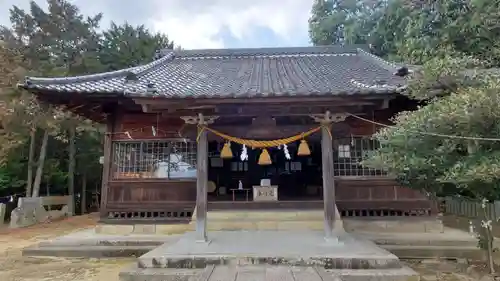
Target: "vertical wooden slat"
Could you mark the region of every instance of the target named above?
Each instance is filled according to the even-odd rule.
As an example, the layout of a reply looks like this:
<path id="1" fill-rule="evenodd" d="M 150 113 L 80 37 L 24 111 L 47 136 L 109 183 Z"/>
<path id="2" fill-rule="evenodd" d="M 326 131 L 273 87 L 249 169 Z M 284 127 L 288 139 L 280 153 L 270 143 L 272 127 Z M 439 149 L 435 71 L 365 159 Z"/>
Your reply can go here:
<path id="1" fill-rule="evenodd" d="M 108 114 L 106 122 L 106 133 L 104 137 L 104 146 L 103 150 L 104 154 L 103 169 L 102 173 L 101 194 L 100 215 L 101 219 L 107 217 L 107 207 L 109 188 L 109 181 L 110 177 L 111 167 L 113 161 L 111 160 L 113 155 L 112 150 L 112 135 L 114 131 L 114 126 L 116 117 L 114 112 L 113 114 Z"/>

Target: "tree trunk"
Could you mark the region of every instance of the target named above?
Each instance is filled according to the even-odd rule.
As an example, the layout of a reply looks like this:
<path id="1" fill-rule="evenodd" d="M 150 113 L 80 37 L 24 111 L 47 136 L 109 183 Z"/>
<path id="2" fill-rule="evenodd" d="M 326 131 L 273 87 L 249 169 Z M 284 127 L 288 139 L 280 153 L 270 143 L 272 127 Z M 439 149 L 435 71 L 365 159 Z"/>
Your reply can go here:
<path id="1" fill-rule="evenodd" d="M 35 152 L 36 136 L 36 131 L 34 128 L 30 133 L 30 144 L 29 149 L 27 177 L 26 192 L 26 197 L 31 197 L 33 182 L 33 173 Z"/>
<path id="2" fill-rule="evenodd" d="M 86 197 L 87 191 L 87 179 L 86 174 L 87 173 L 83 172 L 82 179 L 81 199 L 81 215 L 83 215 L 87 213 Z"/>
<path id="3" fill-rule="evenodd" d="M 49 197 L 50 195 L 50 187 L 49 182 L 46 182 L 46 196 Z M 48 205 L 47 208 L 50 213 L 51 210 L 51 205 Z"/>
<path id="4" fill-rule="evenodd" d="M 95 191 L 93 197 L 94 195 L 96 199 L 95 207 L 96 205 L 97 210 L 100 210 L 100 194 L 101 186 L 100 182 L 102 182 L 102 178 L 101 176 L 101 180 L 97 182 L 96 181 Z"/>
<path id="5" fill-rule="evenodd" d="M 75 138 L 76 133 L 74 127 L 73 127 L 69 129 L 69 147 L 68 180 L 68 193 L 70 197 L 71 195 L 72 201 L 73 203 L 69 206 L 70 210 L 69 211 L 73 214 L 75 213 L 74 194 L 74 185 L 75 163 Z"/>
<path id="6" fill-rule="evenodd" d="M 43 172 L 44 164 L 46 156 L 47 149 L 49 136 L 49 131 L 45 129 L 44 133 L 41 146 L 40 148 L 40 152 L 38 162 L 38 166 L 36 172 L 35 178 L 33 184 L 33 188 L 32 197 L 38 197 L 39 195 Z"/>

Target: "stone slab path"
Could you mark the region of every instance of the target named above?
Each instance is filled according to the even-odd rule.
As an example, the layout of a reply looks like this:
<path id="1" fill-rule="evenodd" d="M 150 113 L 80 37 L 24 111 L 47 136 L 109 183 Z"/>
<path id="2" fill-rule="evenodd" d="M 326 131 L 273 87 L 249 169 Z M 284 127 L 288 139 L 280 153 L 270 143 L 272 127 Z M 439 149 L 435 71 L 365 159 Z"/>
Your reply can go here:
<path id="1" fill-rule="evenodd" d="M 193 280 L 197 281 L 341 281 L 342 279 L 312 267 L 299 267 L 277 266 L 244 266 L 240 267 L 230 266 L 213 266 L 205 268 L 207 269 Z"/>

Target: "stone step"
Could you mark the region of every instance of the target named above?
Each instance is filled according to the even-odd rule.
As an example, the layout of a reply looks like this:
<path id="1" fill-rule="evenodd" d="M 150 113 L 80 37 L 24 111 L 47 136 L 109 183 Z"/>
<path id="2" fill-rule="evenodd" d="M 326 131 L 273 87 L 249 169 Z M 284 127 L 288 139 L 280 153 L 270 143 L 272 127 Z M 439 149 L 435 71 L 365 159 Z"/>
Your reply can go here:
<path id="1" fill-rule="evenodd" d="M 384 268 L 398 268 L 402 266 L 398 257 L 366 240 L 361 240 L 344 233 L 335 236 L 338 240 L 334 239 L 326 241 L 322 232 L 308 231 L 243 231 L 237 232 L 225 231 L 211 233 L 209 242 L 198 242 L 195 233 L 188 233 L 174 243 L 163 245 L 138 258 L 138 267 L 145 268 L 204 268 L 208 265 L 269 265 L 306 266 L 322 266 L 326 268 L 349 269 L 371 268 L 375 269 Z"/>
<path id="2" fill-rule="evenodd" d="M 218 281 L 222 280 L 241 281 L 251 280 L 268 281 L 282 280 L 283 281 L 416 281 L 420 280 L 420 276 L 413 270 L 407 267 L 396 269 L 358 270 L 326 270 L 322 268 L 310 267 L 271 266 L 215 266 L 211 265 L 197 275 L 192 277 L 189 281 Z"/>
<path id="3" fill-rule="evenodd" d="M 93 246 L 113 246 L 117 247 L 136 246 L 148 246 L 155 247 L 163 244 L 168 241 L 173 241 L 172 237 L 160 236 L 162 235 L 155 236 L 151 235 L 151 237 L 143 238 L 145 237 L 124 236 L 126 237 L 104 239 L 100 238 L 96 239 L 83 239 L 79 240 L 71 239 L 58 239 L 46 241 L 43 241 L 38 244 L 38 247 L 50 247 L 54 246 L 59 247 L 73 247 L 80 246 L 84 247 Z"/>
<path id="4" fill-rule="evenodd" d="M 203 272 L 207 270 L 203 269 L 162 269 L 138 268 L 135 263 L 134 264 L 121 271 L 119 274 L 119 280 L 122 281 L 191 281 L 196 276 L 202 276 Z"/>
<path id="5" fill-rule="evenodd" d="M 191 279 L 190 281 L 218 281 L 222 280 L 241 281 L 253 280 L 266 281 L 273 281 L 277 280 L 288 281 L 341 281 L 341 278 L 332 274 L 327 274 L 321 275 L 321 269 L 319 271 L 312 267 L 300 267 L 278 266 L 209 266 L 205 272 Z"/>
<path id="6" fill-rule="evenodd" d="M 157 246 L 149 245 L 151 246 L 42 246 L 44 247 L 37 246 L 33 246 L 23 249 L 22 254 L 24 256 L 44 256 L 67 257 L 84 257 L 88 258 L 131 257 L 138 257 L 143 255 L 157 247 Z"/>
<path id="7" fill-rule="evenodd" d="M 141 256 L 161 245 L 161 243 L 154 245 L 137 245 L 133 246 L 129 245 L 111 245 L 105 246 L 101 245 L 97 246 L 84 245 L 78 246 L 34 246 L 28 247 L 23 250 L 23 256 L 43 256 L 66 257 L 98 258 L 107 257 L 122 257 Z M 420 246 L 402 245 L 381 245 L 382 248 L 394 254 L 402 259 L 432 259 L 436 258 L 459 259 L 467 258 L 473 260 L 480 260 L 484 257 L 482 251 L 475 247 L 445 246 L 440 246 L 424 245 Z"/>
<path id="8" fill-rule="evenodd" d="M 284 221 L 275 220 L 271 221 L 271 220 L 266 221 L 256 220 L 236 220 L 232 221 L 208 220 L 207 223 L 207 231 L 238 231 L 261 230 L 322 230 L 324 227 L 324 223 L 322 219 L 321 221 L 315 220 L 282 220 Z M 192 222 L 191 224 L 194 229 L 196 223 Z"/>
<path id="9" fill-rule="evenodd" d="M 240 221 L 244 220 L 261 221 L 299 221 L 316 220 L 323 221 L 324 215 L 323 210 L 303 210 L 299 211 L 295 210 L 278 210 L 280 211 L 272 210 L 267 211 L 242 210 L 239 211 L 235 210 L 227 210 L 222 211 L 211 211 L 207 212 L 207 221 L 221 221 L 233 220 Z M 195 220 L 196 218 L 196 213 L 194 213 L 192 219 Z"/>
<path id="10" fill-rule="evenodd" d="M 324 214 L 323 210 L 285 210 L 225 210 L 209 211 L 207 214 L 207 226 L 209 230 L 300 230 L 306 229 L 315 230 L 322 230 L 324 221 Z M 396 232 L 409 233 L 413 232 L 432 233 L 438 233 L 443 231 L 443 226 L 441 222 L 435 218 L 405 217 L 406 218 L 383 217 L 344 217 L 343 220 L 346 231 L 360 231 L 383 232 L 389 233 Z M 194 213 L 190 224 L 192 229 L 196 221 L 196 213 Z"/>
<path id="11" fill-rule="evenodd" d="M 326 277 L 333 276 L 339 277 L 343 281 L 420 281 L 420 275 L 410 268 L 406 266 L 398 269 L 382 269 L 374 270 L 370 269 L 362 270 L 351 270 L 347 269 L 337 270 L 330 270 L 318 269 L 321 275 Z"/>
<path id="12" fill-rule="evenodd" d="M 461 235 L 454 235 L 450 233 L 409 233 L 405 234 L 397 233 L 389 233 L 359 232 L 353 232 L 352 235 L 372 241 L 381 246 L 385 245 L 416 246 L 447 246 L 470 247 L 477 247 L 477 239 L 474 238 L 464 233 L 458 233 Z"/>
<path id="13" fill-rule="evenodd" d="M 482 260 L 484 259 L 484 255 L 483 251 L 476 247 L 466 246 L 436 246 L 426 245 L 420 246 L 398 245 L 380 245 L 380 247 L 392 253 L 397 256 L 401 259 L 433 259 L 437 258 L 444 259 L 459 259 Z"/>

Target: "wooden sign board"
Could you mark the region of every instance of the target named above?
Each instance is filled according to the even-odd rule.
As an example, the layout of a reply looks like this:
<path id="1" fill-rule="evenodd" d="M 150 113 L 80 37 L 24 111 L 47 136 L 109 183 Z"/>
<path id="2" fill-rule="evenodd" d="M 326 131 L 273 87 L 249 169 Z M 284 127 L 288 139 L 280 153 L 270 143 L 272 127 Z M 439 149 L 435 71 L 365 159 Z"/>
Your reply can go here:
<path id="1" fill-rule="evenodd" d="M 278 186 L 253 186 L 253 200 L 256 201 L 278 201 Z"/>

